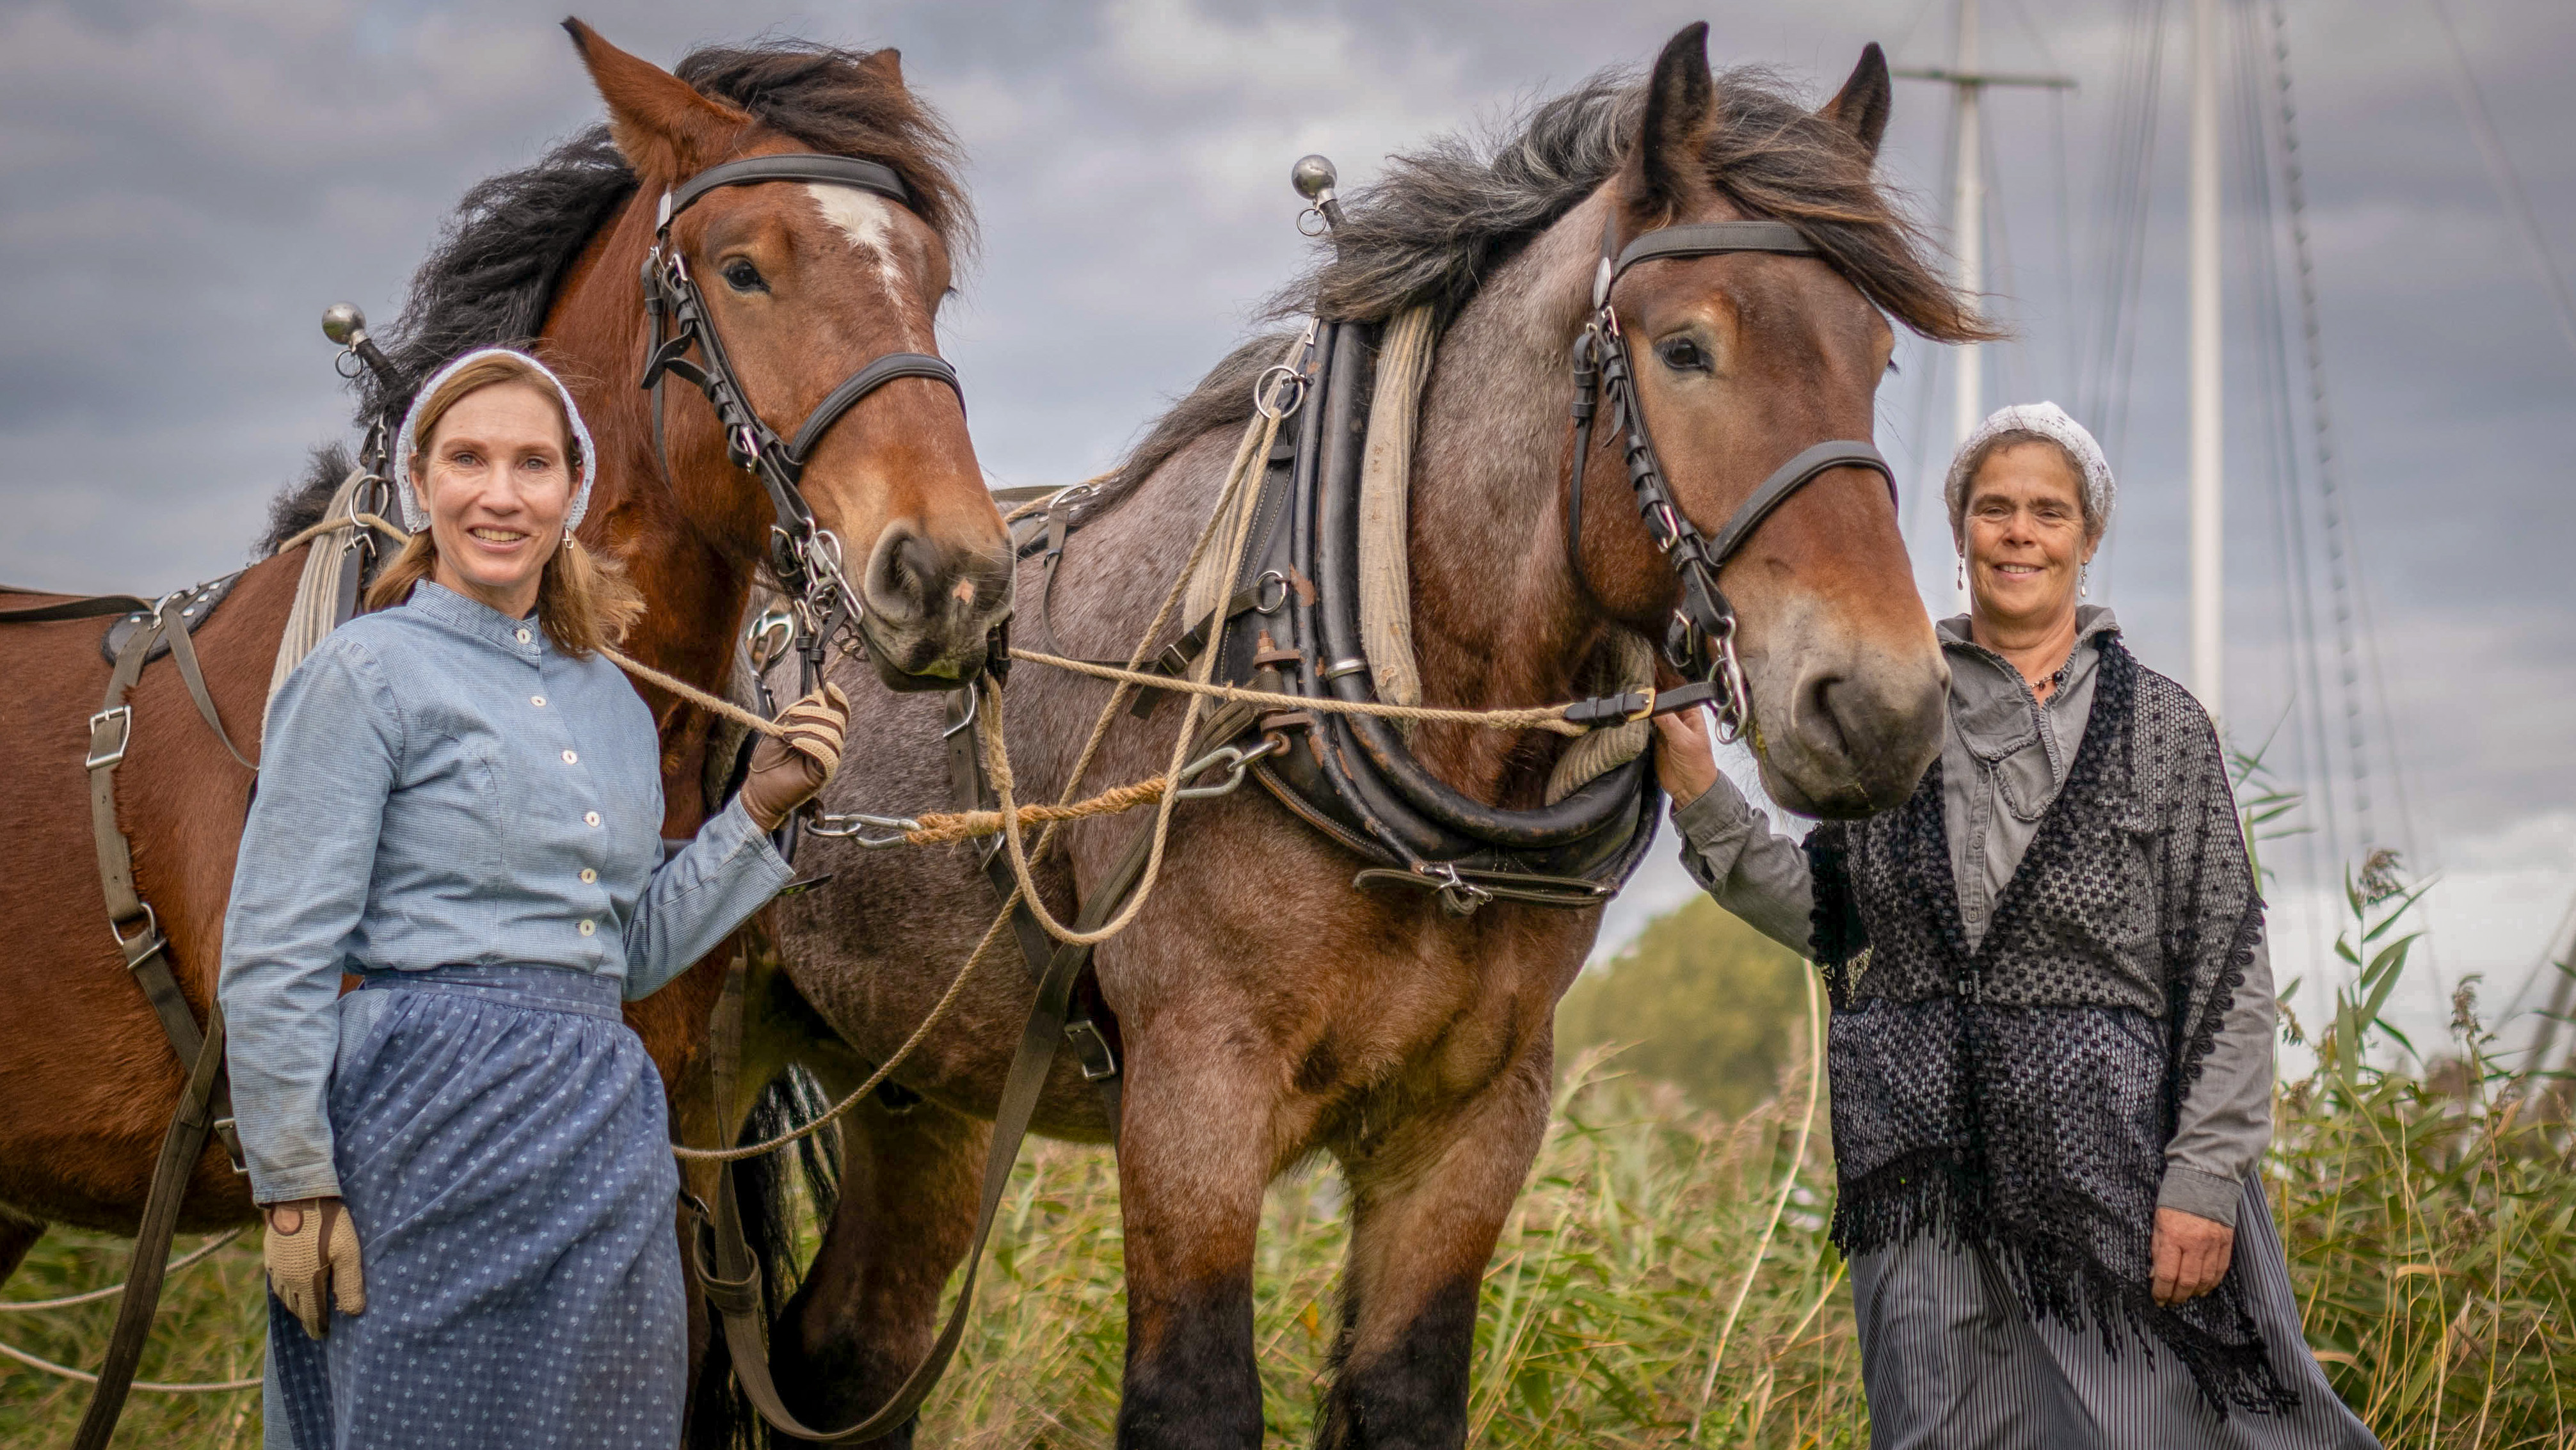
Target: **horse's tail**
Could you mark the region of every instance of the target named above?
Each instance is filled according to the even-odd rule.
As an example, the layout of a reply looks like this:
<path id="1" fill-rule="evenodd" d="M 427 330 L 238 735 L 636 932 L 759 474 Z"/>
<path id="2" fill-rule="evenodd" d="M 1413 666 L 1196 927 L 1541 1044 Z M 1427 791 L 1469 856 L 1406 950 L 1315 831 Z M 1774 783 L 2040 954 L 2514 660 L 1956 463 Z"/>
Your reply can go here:
<path id="1" fill-rule="evenodd" d="M 745 1236 L 757 1263 L 772 1328 L 802 1281 L 800 1240 L 816 1241 L 837 1210 L 840 1187 L 841 1139 L 837 1124 L 800 1139 L 792 1149 L 748 1159 L 734 1165 L 733 1180 Z M 729 1351 L 721 1331 L 711 1332 L 685 1442 L 695 1450 L 765 1450 L 786 1444 L 762 1421 L 732 1375 Z M 796 1065 L 767 1085 L 754 1107 L 737 1142 L 758 1142 L 793 1130 L 821 1116 L 831 1105 L 820 1084 L 806 1069 Z"/>

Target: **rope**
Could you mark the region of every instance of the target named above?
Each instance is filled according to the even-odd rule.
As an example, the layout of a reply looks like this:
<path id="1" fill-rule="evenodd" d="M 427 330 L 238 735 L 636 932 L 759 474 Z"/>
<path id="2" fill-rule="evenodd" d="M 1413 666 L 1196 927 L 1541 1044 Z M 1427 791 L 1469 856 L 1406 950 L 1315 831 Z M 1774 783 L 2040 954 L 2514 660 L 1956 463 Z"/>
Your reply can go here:
<path id="1" fill-rule="evenodd" d="M 1219 580 L 1231 580 L 1238 571 L 1255 510 L 1236 506 L 1251 480 L 1264 470 L 1281 418 L 1258 408 L 1240 443 L 1214 510 L 1129 658 L 1068 777 L 1063 797 L 1070 801 L 1133 688 L 1140 684 L 1176 689 L 1182 682 L 1144 674 L 1137 668 L 1170 621 L 1218 533 L 1230 534 Z M 985 695 L 978 723 L 987 771 L 999 800 L 1004 839 L 1022 901 L 1048 935 L 1069 946 L 1092 946 L 1121 934 L 1138 917 L 1158 884 L 1178 791 L 1160 793 L 1147 861 L 1133 891 L 1117 915 L 1092 932 L 1075 931 L 1054 917 L 1035 885 L 1006 745 L 1001 689 L 986 676 L 979 686 Z M 1188 701 L 1163 778 L 1176 779 L 1186 766 L 1207 698 L 1225 688 L 1209 684 L 1221 648 L 1213 636 L 1194 663 Z M 1056 828 L 1050 822 L 1036 849 L 1043 854 Z M 1292 345 L 1283 362 L 1293 365 L 1304 339 Z M 1220 526 L 1231 517 L 1235 526 L 1229 531 Z"/>
<path id="2" fill-rule="evenodd" d="M 721 1150 L 698 1149 L 675 1143 L 670 1146 L 675 1157 L 686 1161 L 731 1162 L 761 1156 L 787 1146 L 835 1122 L 888 1079 L 954 1006 L 967 979 L 971 976 L 1000 935 L 1017 901 L 1016 894 L 996 917 L 945 992 L 904 1043 L 860 1085 L 818 1118 L 762 1143 Z"/>
<path id="3" fill-rule="evenodd" d="M 372 513 L 354 513 L 324 519 L 290 537 L 277 546 L 275 554 L 282 554 L 325 533 L 339 531 L 355 525 L 361 525 L 400 537 L 408 538 L 409 531 Z"/>
<path id="4" fill-rule="evenodd" d="M 30 1301 L 0 1301 L 0 1313 L 21 1313 L 65 1308 L 112 1298 L 121 1293 L 126 1285 L 121 1283 L 80 1294 L 53 1299 Z M 248 1228 L 243 1226 L 222 1234 L 184 1256 L 167 1264 L 164 1274 L 174 1273 L 192 1266 L 241 1236 Z"/>
<path id="5" fill-rule="evenodd" d="M 176 1383 L 135 1381 L 128 1386 L 132 1390 L 171 1393 L 216 1393 L 258 1388 L 264 1383 L 262 1377 L 255 1377 L 223 1382 L 198 1382 Z M 94 1374 L 50 1361 L 5 1343 L 0 1343 L 0 1355 L 37 1370 L 85 1384 L 97 1384 L 98 1377 Z"/>
<path id="6" fill-rule="evenodd" d="M 741 706 L 699 689 L 677 678 L 645 665 L 603 644 L 598 651 L 627 673 L 659 687 L 700 708 L 766 737 L 784 740 L 788 733 L 775 722 Z"/>
<path id="7" fill-rule="evenodd" d="M 1564 719 L 1568 705 L 1482 710 L 1393 704 L 1381 701 L 1342 701 L 1174 678 L 1012 647 L 1009 652 L 1013 659 L 1148 688 L 1156 688 L 1239 703 L 1331 713 L 1372 715 L 1388 719 L 1478 725 L 1499 729 L 1545 729 L 1573 737 L 1587 734 L 1587 728 Z"/>
<path id="8" fill-rule="evenodd" d="M 1169 777 L 1160 775 L 1113 789 L 1072 805 L 1030 805 L 1019 808 L 1020 820 L 1050 824 L 1118 813 L 1158 802 L 1169 785 Z M 999 810 L 954 813 L 937 813 L 918 817 L 918 827 L 902 833 L 910 844 L 925 846 L 941 845 L 1002 832 L 1005 820 Z"/>

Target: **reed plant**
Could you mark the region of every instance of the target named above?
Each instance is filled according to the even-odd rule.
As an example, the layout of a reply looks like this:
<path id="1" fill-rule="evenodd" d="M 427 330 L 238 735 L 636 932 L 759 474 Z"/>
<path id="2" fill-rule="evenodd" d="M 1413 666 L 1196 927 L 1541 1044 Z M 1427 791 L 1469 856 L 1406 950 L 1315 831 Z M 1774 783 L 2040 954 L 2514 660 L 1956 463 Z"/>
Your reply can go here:
<path id="1" fill-rule="evenodd" d="M 1587 1050 L 1562 1068 L 1549 1134 L 1485 1277 L 1470 1392 L 1471 1444 L 1500 1447 L 1861 1446 L 1868 1436 L 1845 1268 L 1825 1237 L 1833 1188 L 1815 1055 L 1820 1026 L 1810 997 L 1770 1098 L 1733 1118 L 1694 1108 L 1677 1089 L 1624 1073 L 1616 1048 Z M 2335 1386 L 2392 1447 L 2576 1447 L 2576 1172 L 2563 1082 L 2508 1070 L 2465 988 L 2445 1043 L 2412 1042 L 2381 1017 L 2408 960 L 2410 886 L 2383 856 L 2354 876 L 2335 1017 L 2316 1026 L 2314 1068 L 2279 1091 L 2277 1143 L 2265 1169 L 2312 1343 Z M 1115 1175 L 1103 1150 L 1041 1143 L 1018 1166 L 970 1340 L 922 1422 L 925 1447 L 1092 1447 L 1111 1442 L 1123 1348 L 1123 1298 Z M 1256 1347 L 1272 1439 L 1307 1441 L 1338 1320 L 1332 1290 L 1347 1239 L 1347 1200 L 1327 1163 L 1286 1176 L 1268 1198 L 1256 1270 Z M 256 1371 L 262 1314 L 255 1240 L 246 1239 L 174 1279 L 143 1372 L 151 1380 L 219 1379 Z M 232 1447 L 258 1443 L 258 1395 L 136 1395 L 122 1444 Z M 14 1364 L 0 1364 L 0 1444 L 39 1445 L 65 1441 L 80 1409 L 78 1387 Z M 127 1246 L 100 1236 L 57 1232 L 8 1284 L 9 1300 L 77 1292 L 121 1276 Z M 0 1318 L 0 1340 L 60 1362 L 90 1365 L 103 1352 L 112 1304 Z"/>

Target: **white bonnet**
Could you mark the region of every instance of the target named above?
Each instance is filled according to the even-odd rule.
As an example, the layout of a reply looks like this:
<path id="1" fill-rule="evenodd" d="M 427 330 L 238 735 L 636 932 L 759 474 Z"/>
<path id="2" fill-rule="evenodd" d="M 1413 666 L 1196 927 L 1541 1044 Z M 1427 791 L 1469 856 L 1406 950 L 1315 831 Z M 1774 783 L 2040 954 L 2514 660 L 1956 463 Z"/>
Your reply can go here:
<path id="1" fill-rule="evenodd" d="M 1955 542 L 1961 535 L 1971 462 L 1996 435 L 2012 432 L 2034 433 L 2059 445 L 2080 466 L 2087 526 L 2095 530 L 2108 529 L 2117 490 L 2111 467 L 2097 441 L 2082 425 L 2052 402 L 2045 402 L 2010 405 L 1993 412 L 1961 445 L 1952 460 L 1945 486 L 1945 503 Z"/>
<path id="2" fill-rule="evenodd" d="M 411 477 L 410 460 L 418 442 L 415 433 L 421 407 L 452 375 L 473 362 L 493 356 L 510 356 L 526 363 L 554 387 L 561 401 L 578 456 L 576 481 L 563 526 L 568 537 L 585 516 L 596 472 L 596 448 L 570 391 L 552 371 L 531 355 L 510 348 L 492 347 L 469 351 L 448 362 L 420 386 L 396 436 L 391 467 L 406 529 L 417 534 L 428 527 L 429 515 Z"/>

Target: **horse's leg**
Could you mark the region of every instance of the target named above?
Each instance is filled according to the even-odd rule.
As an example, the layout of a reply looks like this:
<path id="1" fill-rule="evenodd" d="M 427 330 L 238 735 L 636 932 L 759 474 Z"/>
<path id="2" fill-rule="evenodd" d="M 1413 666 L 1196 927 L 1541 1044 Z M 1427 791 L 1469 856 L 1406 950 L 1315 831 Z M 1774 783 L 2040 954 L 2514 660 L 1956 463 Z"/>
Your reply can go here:
<path id="1" fill-rule="evenodd" d="M 1264 1073 L 1239 1024 L 1254 1019 L 1211 1000 L 1165 1007 L 1166 1019 L 1124 1023 L 1128 1052 L 1119 1165 L 1129 1305 L 1125 1376 L 1117 1439 L 1120 1450 L 1233 1450 L 1261 1445 L 1264 1419 L 1253 1342 L 1252 1271 L 1262 1194 L 1274 1170 L 1272 1097 L 1262 1084 L 1288 1072 Z"/>
<path id="2" fill-rule="evenodd" d="M 1352 1237 L 1342 1294 L 1342 1324 L 1316 1440 L 1329 1450 L 1452 1450 L 1465 1444 L 1472 1343 L 1481 1279 L 1507 1216 L 1545 1134 L 1551 1052 L 1543 1041 L 1524 1051 L 1484 1090 L 1448 1109 L 1401 1120 L 1391 1131 L 1343 1154 L 1352 1207 Z"/>
<path id="3" fill-rule="evenodd" d="M 48 1229 L 44 1222 L 0 1206 L 0 1285 L 5 1283 Z"/>
<path id="4" fill-rule="evenodd" d="M 797 1417 L 818 1428 L 831 1428 L 873 1411 L 888 1400 L 932 1346 L 943 1286 L 971 1243 L 981 1174 L 992 1126 L 922 1098 L 895 1112 L 880 1092 L 841 1119 L 844 1144 L 840 1201 L 813 1262 L 771 1338 L 772 1367 L 780 1393 Z M 872 1446 L 909 1447 L 914 1434 L 910 1423 Z M 823 1079 L 834 1092 L 847 1091 L 828 1074 Z"/>

